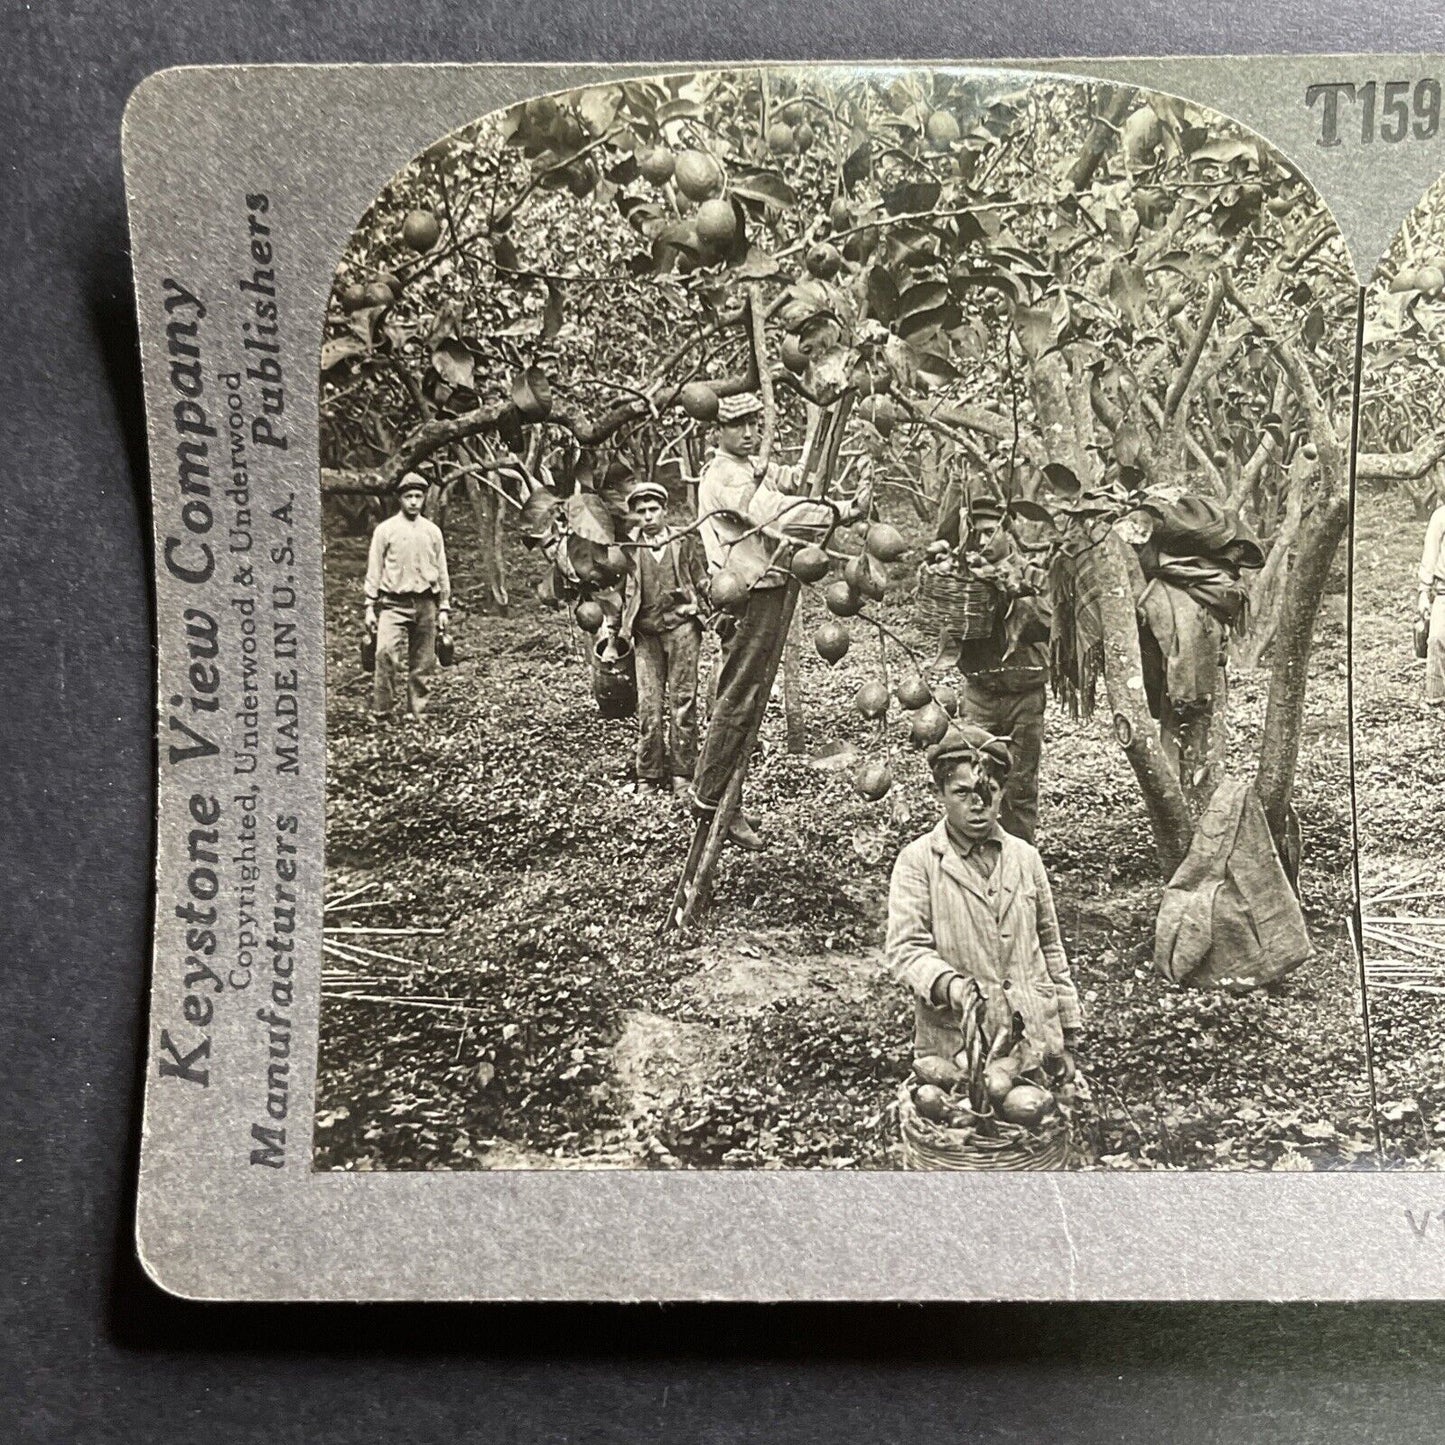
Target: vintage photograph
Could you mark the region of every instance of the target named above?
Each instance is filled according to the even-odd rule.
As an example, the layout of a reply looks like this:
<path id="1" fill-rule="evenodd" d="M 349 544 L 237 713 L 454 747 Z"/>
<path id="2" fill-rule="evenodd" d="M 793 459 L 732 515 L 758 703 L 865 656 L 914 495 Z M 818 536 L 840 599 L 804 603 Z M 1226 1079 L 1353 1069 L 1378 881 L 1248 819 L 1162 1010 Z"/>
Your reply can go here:
<path id="1" fill-rule="evenodd" d="M 337 266 L 319 360 L 327 637 L 325 941 L 313 1163 L 317 1170 L 635 1169 L 1336 1170 L 1379 1166 L 1353 908 L 1347 554 L 1358 287 L 1329 209 L 1287 158 L 1222 114 L 1133 87 L 990 70 L 749 67 L 630 80 L 532 99 L 435 140 L 376 196 Z M 1373 294 L 1364 438 L 1383 458 L 1365 486 L 1355 579 L 1382 613 L 1376 710 L 1391 709 L 1362 797 L 1362 837 L 1383 841 L 1371 886 L 1413 895 L 1393 989 L 1427 974 L 1435 947 L 1419 856 L 1387 799 L 1424 797 L 1436 663 L 1411 661 L 1409 631 L 1437 590 L 1419 552 L 1445 525 L 1401 480 L 1428 447 L 1437 384 L 1431 306 L 1445 284 L 1421 238 L 1410 289 L 1399 274 Z M 1373 1006 L 1374 1025 L 1425 1042 L 1419 990 Z M 1433 600 L 1430 638 L 1445 657 L 1445 600 Z"/>
<path id="2" fill-rule="evenodd" d="M 1445 1002 L 1445 888 L 1432 836 L 1445 770 L 1445 437 L 1438 423 L 1445 392 L 1445 186 L 1434 187 L 1407 219 L 1366 297 L 1353 567 L 1353 694 L 1362 942 L 1367 986 L 1371 1048 L 1383 1150 L 1392 1166 L 1441 1167 L 1445 1162 L 1445 1058 L 1440 1045 Z"/>

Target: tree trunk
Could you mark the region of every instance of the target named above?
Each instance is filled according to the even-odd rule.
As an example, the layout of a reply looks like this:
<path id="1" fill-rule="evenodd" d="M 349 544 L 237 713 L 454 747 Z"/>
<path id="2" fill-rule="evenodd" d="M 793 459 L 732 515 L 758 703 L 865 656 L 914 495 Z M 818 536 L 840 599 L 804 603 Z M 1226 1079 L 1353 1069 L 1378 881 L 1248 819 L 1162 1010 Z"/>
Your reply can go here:
<path id="1" fill-rule="evenodd" d="M 1291 804 L 1308 679 L 1308 666 L 1318 612 L 1336 552 L 1348 526 L 1352 476 L 1358 476 L 1347 440 L 1343 442 L 1300 349 L 1277 331 L 1267 315 L 1232 291 L 1233 298 L 1259 333 L 1271 344 L 1299 402 L 1317 452 L 1319 470 L 1314 497 L 1302 500 L 1303 514 L 1295 560 L 1285 585 L 1255 785 L 1281 856 L 1289 862 L 1294 853 L 1290 845 L 1293 818 Z M 1363 292 L 1356 323 L 1363 324 Z"/>
<path id="2" fill-rule="evenodd" d="M 1228 685 L 1226 667 L 1221 659 L 1215 692 L 1205 701 L 1186 710 L 1179 708 L 1165 691 L 1160 720 L 1161 744 L 1167 761 L 1179 778 L 1180 787 L 1191 816 L 1197 819 L 1203 812 L 1223 776 L 1227 747 Z"/>
<path id="3" fill-rule="evenodd" d="M 1387 453 L 1359 452 L 1356 464 L 1356 481 L 1406 481 L 1423 476 L 1445 457 L 1445 434 L 1432 433 L 1407 453 Z"/>
<path id="4" fill-rule="evenodd" d="M 1164 878 L 1170 878 L 1187 853 L 1193 836 L 1193 821 L 1180 781 L 1165 752 L 1158 725 L 1149 711 L 1143 675 L 1132 572 L 1137 569 L 1129 546 L 1112 530 L 1104 542 L 1091 551 L 1089 565 L 1099 585 L 1103 634 L 1105 686 L 1113 719 L 1113 732 L 1132 766 L 1143 796 Z"/>
<path id="5" fill-rule="evenodd" d="M 503 549 L 503 523 L 502 503 L 495 491 L 475 477 L 467 477 L 466 482 L 469 499 L 475 520 L 479 542 L 479 566 L 485 608 L 506 616 L 509 606 Z"/>
<path id="6" fill-rule="evenodd" d="M 1317 615 L 1333 560 L 1349 521 L 1348 490 L 1331 486 L 1301 527 L 1299 548 L 1284 589 L 1256 783 L 1269 825 L 1277 841 L 1285 839 L 1297 761 L 1308 675 L 1308 665 Z M 1332 471 L 1345 465 L 1338 443 L 1331 444 L 1336 456 L 1326 463 L 1326 449 L 1321 447 L 1322 469 Z"/>
<path id="7" fill-rule="evenodd" d="M 1177 774 L 1165 752 L 1158 724 L 1150 713 L 1144 681 L 1136 603 L 1137 560 L 1129 544 L 1111 529 L 1103 541 L 1089 550 L 1086 565 L 1098 585 L 1103 637 L 1103 674 L 1116 737 L 1132 766 L 1142 793 L 1164 878 L 1170 877 L 1188 852 L 1194 826 Z M 1028 374 L 1035 412 L 1050 460 L 1066 464 L 1086 487 L 1097 479 L 1101 464 L 1087 445 L 1092 439 L 1093 404 L 1087 387 L 1074 385 L 1065 359 L 1057 351 L 1033 363 Z"/>

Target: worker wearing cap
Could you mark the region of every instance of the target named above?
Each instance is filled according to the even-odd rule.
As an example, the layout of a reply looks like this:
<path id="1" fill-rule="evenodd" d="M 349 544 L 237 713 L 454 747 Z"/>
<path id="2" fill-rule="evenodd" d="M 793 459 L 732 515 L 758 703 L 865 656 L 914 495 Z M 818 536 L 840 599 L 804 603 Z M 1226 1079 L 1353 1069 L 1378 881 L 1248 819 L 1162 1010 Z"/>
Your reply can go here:
<path id="1" fill-rule="evenodd" d="M 1418 576 L 1417 612 L 1427 625 L 1425 703 L 1432 707 L 1445 706 L 1445 503 L 1435 508 L 1428 524 Z"/>
<path id="2" fill-rule="evenodd" d="M 953 727 L 926 755 L 944 817 L 931 831 L 903 848 L 893 869 L 888 904 L 886 963 L 892 978 L 907 986 L 915 1001 L 915 1056 L 952 1056 L 960 1046 L 959 1023 L 977 988 L 985 1003 L 989 1039 L 1020 1019 L 1025 1037 L 1045 1055 L 1054 1055 L 1068 1074 L 1082 1025 L 1081 1007 L 1065 955 L 1049 882 L 1037 849 L 1000 827 L 999 814 L 1011 760 L 1008 741 L 968 724 Z"/>
<path id="3" fill-rule="evenodd" d="M 699 613 L 700 598 L 706 592 L 706 569 L 695 533 L 677 533 L 667 523 L 668 492 L 662 484 L 650 480 L 631 488 L 626 499 L 635 523 L 630 535 L 633 570 L 625 582 L 619 632 L 633 643 L 635 660 L 639 727 L 635 771 L 640 783 L 685 794 L 693 776 L 697 750 L 697 673 L 702 630 Z"/>
<path id="4" fill-rule="evenodd" d="M 801 468 L 759 464 L 756 456 L 761 440 L 762 402 L 754 392 L 719 398 L 717 447 L 699 477 L 698 500 L 699 528 L 711 577 L 727 568 L 740 574 L 751 589 L 735 630 L 723 646 L 717 692 L 693 786 L 693 808 L 702 817 L 715 811 L 751 734 L 753 723 L 768 701 L 769 666 L 783 621 L 787 577 L 782 569 L 772 570 L 778 543 L 758 533 L 730 543 L 722 526 L 710 519 L 715 512 L 731 512 L 755 524 L 787 524 L 790 516 L 805 509 L 788 507 L 788 498 L 802 486 Z M 739 809 L 728 829 L 729 842 L 754 851 L 764 846 L 754 826 Z"/>
<path id="5" fill-rule="evenodd" d="M 992 634 L 960 643 L 958 666 L 964 678 L 960 710 L 966 720 L 992 734 L 1012 738 L 1012 763 L 999 818 L 1003 829 L 1032 844 L 1036 840 L 1040 765 L 1044 738 L 1049 662 L 1046 615 L 1037 599 L 1047 585 L 1043 569 L 1018 569 L 1021 575 L 1032 574 L 1032 591 L 1005 592 Z M 961 531 L 966 549 L 994 567 L 1016 553 L 1015 542 L 1005 527 L 1002 501 L 987 495 L 972 497 L 963 513 L 958 491 L 941 511 L 938 534 L 956 547 Z M 1031 615 L 1033 637 L 1012 644 L 1009 637 L 1020 629 L 1010 626 L 1011 611 Z"/>
<path id="6" fill-rule="evenodd" d="M 407 472 L 396 485 L 400 509 L 376 527 L 371 542 L 365 584 L 365 626 L 377 639 L 372 705 L 379 716 L 391 715 L 401 678 L 405 675 L 409 715 L 419 717 L 424 713 L 436 659 L 437 631 L 445 632 L 450 605 L 450 585 L 443 536 L 436 524 L 421 515 L 429 483 L 415 472 Z"/>

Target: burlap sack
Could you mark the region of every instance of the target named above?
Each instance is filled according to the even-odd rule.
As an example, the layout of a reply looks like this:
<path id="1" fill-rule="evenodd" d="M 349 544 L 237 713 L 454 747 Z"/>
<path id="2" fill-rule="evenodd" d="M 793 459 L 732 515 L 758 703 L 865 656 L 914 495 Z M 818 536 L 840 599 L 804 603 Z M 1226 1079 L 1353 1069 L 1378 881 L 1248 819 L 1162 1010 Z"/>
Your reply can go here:
<path id="1" fill-rule="evenodd" d="M 1277 855 L 1260 802 L 1249 781 L 1231 780 L 1219 786 L 1200 821 L 1189 853 L 1166 888 L 1156 922 L 1155 965 L 1172 982 L 1194 987 L 1256 988 L 1288 973 L 1311 957 L 1312 948 L 1300 906 Z"/>

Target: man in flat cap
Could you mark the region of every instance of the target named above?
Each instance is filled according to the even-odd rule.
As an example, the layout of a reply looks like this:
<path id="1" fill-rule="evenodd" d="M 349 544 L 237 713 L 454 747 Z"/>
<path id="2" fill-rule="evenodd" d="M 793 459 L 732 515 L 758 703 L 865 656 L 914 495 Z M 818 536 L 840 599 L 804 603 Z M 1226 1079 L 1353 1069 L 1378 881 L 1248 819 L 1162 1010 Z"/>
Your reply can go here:
<path id="1" fill-rule="evenodd" d="M 400 509 L 376 527 L 371 542 L 365 584 L 365 627 L 376 637 L 376 659 L 373 688 L 373 709 L 382 718 L 392 713 L 401 679 L 405 675 L 408 712 L 417 719 L 424 713 L 435 666 L 437 633 L 446 631 L 450 600 L 450 585 L 443 536 L 437 525 L 421 514 L 429 484 L 416 472 L 407 472 L 396 485 Z"/>
<path id="2" fill-rule="evenodd" d="M 991 635 L 959 643 L 958 668 L 963 675 L 962 716 L 992 734 L 1010 736 L 1012 743 L 1012 765 L 1003 798 L 1001 826 L 1029 843 L 1035 842 L 1038 819 L 1039 772 L 1044 738 L 1049 665 L 1046 574 L 1042 568 L 1026 566 L 1006 525 L 1002 500 L 983 492 L 966 499 L 956 487 L 941 508 L 938 535 L 956 547 L 961 536 L 966 547 L 996 578 L 1002 600 Z"/>
<path id="3" fill-rule="evenodd" d="M 786 544 L 780 536 L 795 528 L 800 539 L 828 529 L 833 513 L 819 504 L 794 501 L 804 482 L 801 468 L 758 463 L 763 407 L 756 392 L 720 397 L 717 423 L 718 444 L 699 478 L 698 496 L 699 527 L 711 580 L 726 569 L 750 589 L 736 628 L 724 642 L 716 696 L 693 786 L 692 803 L 699 817 L 714 813 L 747 744 L 754 723 L 767 704 L 769 662 L 779 644 L 786 595 Z M 729 543 L 726 530 L 709 517 L 723 510 L 770 529 Z M 739 810 L 730 822 L 728 840 L 754 852 L 765 846 L 754 825 Z"/>
<path id="4" fill-rule="evenodd" d="M 960 1046 L 959 1024 L 976 986 L 986 1005 L 989 1038 L 1021 1019 L 1024 1036 L 1068 1074 L 1082 1025 L 1081 1007 L 1065 955 L 1050 885 L 1037 849 L 1001 828 L 998 815 L 1011 762 L 1008 741 L 968 724 L 954 727 L 926 754 L 944 816 L 933 830 L 903 848 L 892 872 L 888 909 L 886 963 L 891 976 L 910 990 L 915 1004 L 915 1056 L 952 1056 Z"/>
<path id="5" fill-rule="evenodd" d="M 700 599 L 706 590 L 706 566 L 695 533 L 676 533 L 667 523 L 668 492 L 659 482 L 646 481 L 630 489 L 626 500 L 635 523 L 628 539 L 638 544 L 630 551 L 634 570 L 624 583 L 620 633 L 633 643 L 636 669 L 639 730 L 635 772 L 640 783 L 685 794 L 690 786 L 697 755 L 697 675 L 701 636 Z"/>

